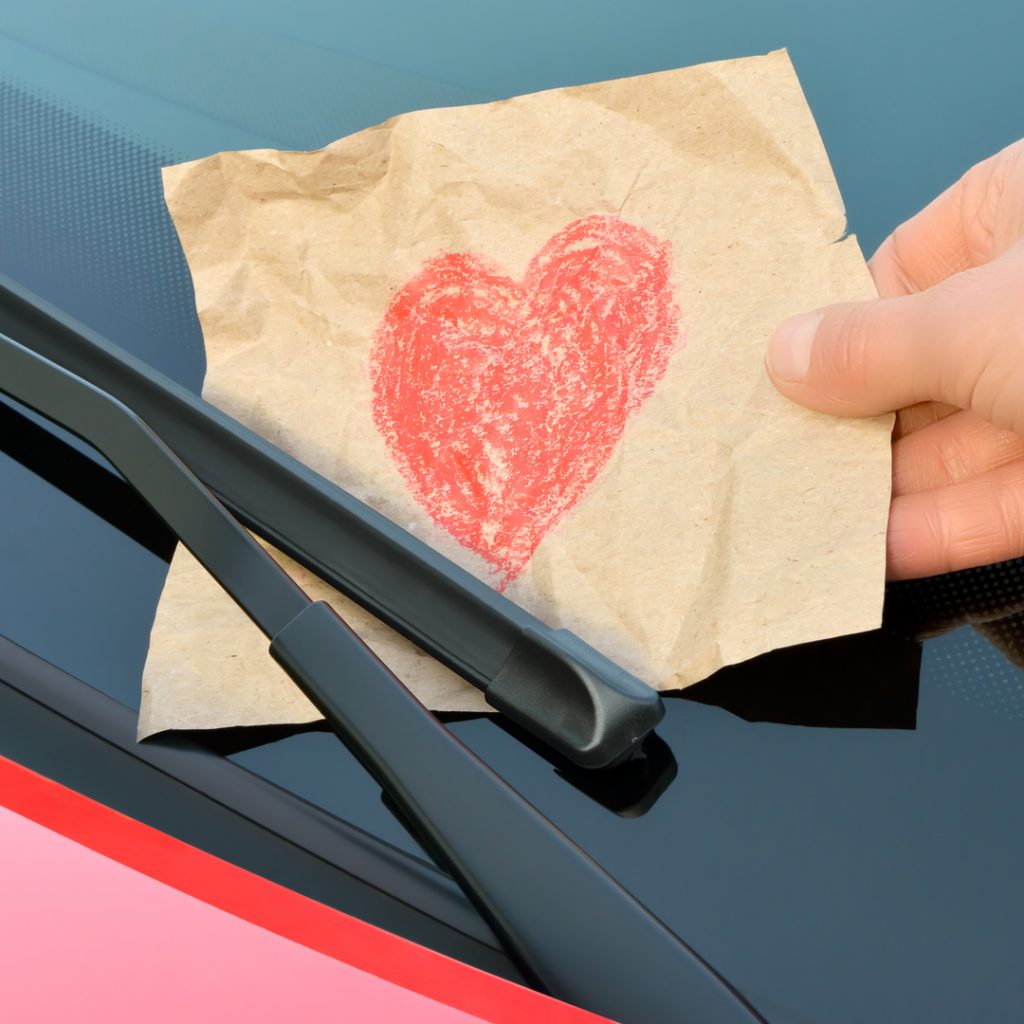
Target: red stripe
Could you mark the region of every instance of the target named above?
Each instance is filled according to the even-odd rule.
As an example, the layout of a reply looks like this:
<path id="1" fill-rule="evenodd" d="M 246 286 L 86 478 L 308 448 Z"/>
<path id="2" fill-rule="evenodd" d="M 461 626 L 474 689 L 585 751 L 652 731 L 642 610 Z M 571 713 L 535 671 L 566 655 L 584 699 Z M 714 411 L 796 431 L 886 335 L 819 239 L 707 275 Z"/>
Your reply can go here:
<path id="1" fill-rule="evenodd" d="M 0 804 L 111 859 L 269 931 L 444 1004 L 499 1024 L 519 1024 L 526 1020 L 543 1024 L 603 1024 L 604 1019 L 471 967 L 316 902 L 204 852 L 0 757 Z"/>

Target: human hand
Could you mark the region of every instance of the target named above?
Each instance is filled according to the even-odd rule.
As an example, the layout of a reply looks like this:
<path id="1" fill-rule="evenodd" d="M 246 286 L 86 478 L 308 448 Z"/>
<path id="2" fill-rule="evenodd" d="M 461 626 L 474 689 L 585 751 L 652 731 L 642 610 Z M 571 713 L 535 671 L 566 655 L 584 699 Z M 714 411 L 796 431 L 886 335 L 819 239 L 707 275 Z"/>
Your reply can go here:
<path id="1" fill-rule="evenodd" d="M 843 416 L 866 416 L 899 409 L 893 443 L 893 496 L 888 525 L 887 568 L 891 579 L 921 577 L 1024 555 L 1024 139 L 968 170 L 962 179 L 889 236 L 869 263 L 881 299 L 833 306 L 785 320 L 769 343 L 766 365 L 778 391 L 808 408 Z"/>

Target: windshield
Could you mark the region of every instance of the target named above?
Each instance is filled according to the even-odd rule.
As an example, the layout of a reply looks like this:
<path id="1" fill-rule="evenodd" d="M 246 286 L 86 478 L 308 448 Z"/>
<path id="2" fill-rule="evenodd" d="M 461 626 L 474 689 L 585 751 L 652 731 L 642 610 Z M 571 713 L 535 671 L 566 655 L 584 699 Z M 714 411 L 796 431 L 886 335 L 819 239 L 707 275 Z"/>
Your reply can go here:
<path id="1" fill-rule="evenodd" d="M 123 0 L 38 0 L 0 13 L 0 271 L 193 390 L 201 388 L 205 361 L 189 275 L 161 196 L 160 167 L 228 148 L 314 148 L 407 109 L 484 101 L 517 93 L 789 47 L 865 252 L 970 164 L 1022 134 L 1019 44 L 1024 18 L 1020 4 L 983 0 L 968 20 L 954 3 L 892 5 L 873 0 L 825 13 L 798 3 L 690 5 L 530 1 L 497 9 L 458 0 L 423 5 L 212 2 L 145 6 Z M 654 790 L 635 800 L 591 793 L 485 717 L 453 722 L 451 728 L 777 1022 L 1012 1021 L 1024 1016 L 1019 954 L 1024 945 L 1024 829 L 1016 812 L 1024 769 L 1024 704 L 1018 603 L 1024 572 L 1016 564 L 961 576 L 940 588 L 906 587 L 894 593 L 889 631 L 748 666 L 668 703 L 659 735 L 667 749 Z M 157 545 L 145 545 L 12 450 L 25 428 L 5 418 L 0 449 L 0 633 L 130 707 L 137 707 L 148 635 L 168 563 Z M 381 802 L 380 790 L 328 732 L 232 739 L 234 760 L 403 849 L 426 857 Z M 983 630 L 956 624 L 965 613 L 988 622 Z M 906 637 L 928 633 L 922 651 Z"/>

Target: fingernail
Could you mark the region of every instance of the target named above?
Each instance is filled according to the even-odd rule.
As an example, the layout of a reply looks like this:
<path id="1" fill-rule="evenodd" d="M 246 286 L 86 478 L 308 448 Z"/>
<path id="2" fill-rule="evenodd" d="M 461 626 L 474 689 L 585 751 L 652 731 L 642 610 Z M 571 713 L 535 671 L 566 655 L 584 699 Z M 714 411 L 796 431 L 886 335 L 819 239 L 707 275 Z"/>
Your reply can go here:
<path id="1" fill-rule="evenodd" d="M 791 317 L 783 322 L 769 341 L 766 359 L 771 374 L 779 380 L 795 383 L 806 381 L 810 367 L 812 346 L 817 329 L 824 315 L 820 312 L 816 311 Z"/>

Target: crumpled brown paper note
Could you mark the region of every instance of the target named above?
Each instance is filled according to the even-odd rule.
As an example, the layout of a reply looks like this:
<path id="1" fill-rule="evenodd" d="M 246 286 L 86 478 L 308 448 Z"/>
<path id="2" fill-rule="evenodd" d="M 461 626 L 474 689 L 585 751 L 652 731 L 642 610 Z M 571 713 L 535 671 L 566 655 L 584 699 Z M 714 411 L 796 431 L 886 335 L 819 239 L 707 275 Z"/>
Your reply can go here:
<path id="1" fill-rule="evenodd" d="M 786 53 L 776 54 L 525 96 L 498 103 L 407 114 L 311 153 L 229 152 L 164 170 L 165 193 L 192 272 L 208 357 L 206 398 L 491 583 L 552 626 L 569 628 L 652 685 L 675 689 L 772 648 L 873 628 L 880 620 L 890 468 L 889 419 L 842 421 L 808 412 L 778 397 L 763 372 L 764 343 L 779 320 L 794 312 L 874 294 L 856 239 L 844 236 L 844 210 L 822 144 Z M 306 721 L 317 716 L 266 654 L 266 642 L 180 547 L 155 622 L 144 682 L 141 735 L 166 729 Z M 332 595 L 337 608 L 426 703 L 440 709 L 481 709 L 480 694 L 345 600 Z"/>

